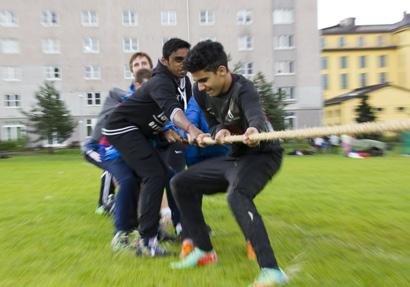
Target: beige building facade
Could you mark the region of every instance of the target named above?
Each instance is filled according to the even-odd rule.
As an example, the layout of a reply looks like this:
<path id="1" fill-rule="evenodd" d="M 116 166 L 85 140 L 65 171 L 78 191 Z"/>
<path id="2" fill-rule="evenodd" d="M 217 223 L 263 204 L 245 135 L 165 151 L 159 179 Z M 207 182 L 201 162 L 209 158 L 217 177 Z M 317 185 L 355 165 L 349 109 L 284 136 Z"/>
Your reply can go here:
<path id="1" fill-rule="evenodd" d="M 53 81 L 78 124 L 70 141 L 84 141 L 89 134 L 108 90 L 113 87 L 128 88 L 131 78 L 127 65 L 129 57 L 136 51 L 149 52 L 155 63 L 161 55 L 162 44 L 171 37 L 179 37 L 193 44 L 205 39 L 211 39 L 221 42 L 232 59 L 230 65 L 241 64 L 240 72 L 250 78 L 260 71 L 273 83 L 275 89 L 280 88 L 287 93 L 287 122 L 291 128 L 322 125 L 321 113 L 322 107 L 320 84 L 319 50 L 319 33 L 317 29 L 317 0 L 262 0 L 258 1 L 236 0 L 158 0 L 154 1 L 138 0 L 100 0 L 72 1 L 54 0 L 32 1 L 0 1 L 0 141 L 14 139 L 24 133 L 25 119 L 20 110 L 28 111 L 35 102 L 34 93 L 44 81 Z"/>

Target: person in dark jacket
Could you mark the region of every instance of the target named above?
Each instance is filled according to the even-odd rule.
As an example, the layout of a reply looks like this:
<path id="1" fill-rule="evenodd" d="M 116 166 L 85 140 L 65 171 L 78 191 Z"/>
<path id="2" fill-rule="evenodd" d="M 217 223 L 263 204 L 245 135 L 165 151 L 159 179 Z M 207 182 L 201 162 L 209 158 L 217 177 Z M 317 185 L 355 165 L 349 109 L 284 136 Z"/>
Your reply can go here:
<path id="1" fill-rule="evenodd" d="M 204 41 L 197 44 L 189 53 L 184 63 L 186 68 L 191 74 L 196 83 L 193 90 L 193 94 L 203 112 L 210 129 L 210 133 L 197 135 L 197 142 L 201 147 L 206 146 L 204 138 L 211 136 L 220 144 L 224 144 L 226 137 L 232 134 L 244 134 L 243 142 L 232 144 L 232 152 L 227 156 L 214 158 L 197 163 L 185 171 L 176 175 L 171 181 L 171 186 L 183 219 L 184 227 L 191 236 L 196 247 L 188 256 L 178 262 L 171 263 L 171 268 L 180 269 L 209 264 L 217 263 L 217 256 L 210 241 L 201 207 L 200 200 L 202 194 L 214 194 L 220 192 L 227 192 L 227 198 L 230 208 L 246 239 L 249 239 L 255 251 L 258 263 L 261 269 L 260 274 L 252 286 L 270 286 L 287 283 L 287 276 L 279 267 L 273 252 L 264 223 L 253 201 L 280 168 L 282 157 L 282 149 L 277 141 L 256 142 L 251 136 L 263 132 L 267 132 L 269 128 L 260 104 L 259 96 L 252 82 L 240 75 L 233 74 L 229 71 L 227 63 L 227 56 L 221 44 L 213 41 Z"/>
<path id="2" fill-rule="evenodd" d="M 190 48 L 190 44 L 180 39 L 172 38 L 163 45 L 163 56 L 153 71 L 153 77 L 147 82 L 125 102 L 116 108 L 110 116 L 102 133 L 106 136 L 109 142 L 120 152 L 123 159 L 126 163 L 142 180 L 142 187 L 139 199 L 139 230 L 141 241 L 136 254 L 142 256 L 161 256 L 169 254 L 166 250 L 159 246 L 157 237 L 159 220 L 159 214 L 163 190 L 168 179 L 168 172 L 166 164 L 162 161 L 158 152 L 152 144 L 153 138 L 162 132 L 164 125 L 170 120 L 178 127 L 187 132 L 190 142 L 194 142 L 197 136 L 203 132 L 186 119 L 183 110 L 183 106 L 187 99 L 191 87 L 182 64 Z M 173 139 L 168 137 L 168 141 L 181 140 L 176 132 Z"/>

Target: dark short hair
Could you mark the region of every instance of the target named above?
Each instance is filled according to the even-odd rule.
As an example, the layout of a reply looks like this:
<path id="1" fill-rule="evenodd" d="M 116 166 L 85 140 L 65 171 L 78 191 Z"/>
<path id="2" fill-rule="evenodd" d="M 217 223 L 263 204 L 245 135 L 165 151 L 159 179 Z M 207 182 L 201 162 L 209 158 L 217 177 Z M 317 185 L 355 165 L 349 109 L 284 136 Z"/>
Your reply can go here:
<path id="1" fill-rule="evenodd" d="M 135 77 L 135 81 L 140 84 L 141 84 L 145 81 L 143 80 L 149 80 L 152 76 L 152 71 L 149 69 L 144 68 L 139 70 L 138 70 Z"/>
<path id="2" fill-rule="evenodd" d="M 187 48 L 188 50 L 191 46 L 189 43 L 181 39 L 177 38 L 172 38 L 163 44 L 162 55 L 164 59 L 168 59 L 171 54 L 176 51 L 182 48 Z"/>
<path id="3" fill-rule="evenodd" d="M 132 71 L 132 64 L 134 60 L 138 57 L 144 57 L 148 59 L 149 65 L 152 70 L 153 66 L 152 60 L 148 54 L 144 52 L 135 52 L 131 57 L 129 61 L 129 66 L 131 73 Z"/>
<path id="4" fill-rule="evenodd" d="M 199 43 L 192 48 L 189 52 L 184 62 L 184 66 L 187 71 L 192 72 L 196 72 L 200 70 L 215 72 L 219 66 L 225 66 L 228 70 L 228 58 L 226 54 L 222 45 L 218 42 L 207 40 Z"/>

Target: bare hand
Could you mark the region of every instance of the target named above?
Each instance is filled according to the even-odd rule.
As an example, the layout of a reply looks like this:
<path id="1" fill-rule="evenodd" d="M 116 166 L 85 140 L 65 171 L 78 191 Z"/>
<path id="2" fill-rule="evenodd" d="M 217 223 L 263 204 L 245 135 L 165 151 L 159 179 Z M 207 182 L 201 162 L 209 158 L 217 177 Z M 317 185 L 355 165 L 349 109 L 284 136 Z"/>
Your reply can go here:
<path id="1" fill-rule="evenodd" d="M 195 126 L 192 124 L 190 124 L 188 129 L 187 132 L 188 140 L 189 144 L 193 144 L 197 142 L 197 137 L 201 134 L 203 134 L 203 132 Z"/>
<path id="2" fill-rule="evenodd" d="M 250 136 L 253 135 L 259 134 L 259 131 L 254 127 L 248 127 L 244 134 L 244 138 L 243 143 L 249 146 L 250 147 L 254 147 L 258 145 L 259 141 L 257 140 L 251 139 Z"/>
<path id="3" fill-rule="evenodd" d="M 172 129 L 170 129 L 165 132 L 164 131 L 164 136 L 168 143 L 173 143 L 178 142 L 182 143 L 183 141 L 183 140 L 179 134 L 175 131 Z"/>
<path id="4" fill-rule="evenodd" d="M 226 137 L 231 135 L 230 131 L 226 129 L 223 129 L 219 130 L 215 136 L 215 141 L 219 144 L 223 144 L 225 143 L 225 139 Z"/>
<path id="5" fill-rule="evenodd" d="M 196 141 L 198 145 L 199 146 L 203 148 L 207 146 L 208 145 L 204 142 L 204 138 L 210 137 L 212 136 L 208 133 L 203 133 L 199 135 L 198 136 L 196 140 Z"/>

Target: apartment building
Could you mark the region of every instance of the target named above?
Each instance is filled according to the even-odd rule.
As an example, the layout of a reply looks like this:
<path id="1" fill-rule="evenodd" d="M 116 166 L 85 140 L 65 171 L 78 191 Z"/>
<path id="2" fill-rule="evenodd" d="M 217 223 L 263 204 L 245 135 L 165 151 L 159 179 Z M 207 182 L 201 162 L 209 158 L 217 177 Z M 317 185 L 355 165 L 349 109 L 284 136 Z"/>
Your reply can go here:
<path id="1" fill-rule="evenodd" d="M 319 53 L 319 34 L 317 30 L 317 0 L 261 0 L 257 1 L 237 0 L 159 0 L 155 1 L 137 0 L 73 0 L 69 1 L 57 0 L 29 1 L 0 1 L 0 140 L 14 139 L 24 134 L 26 123 L 21 110 L 28 111 L 35 101 L 34 95 L 43 81 L 53 81 L 78 125 L 70 141 L 83 141 L 90 133 L 108 90 L 114 86 L 127 89 L 132 78 L 127 65 L 129 57 L 136 51 L 148 52 L 155 62 L 161 55 L 162 44 L 171 37 L 179 37 L 194 44 L 206 38 L 221 42 L 232 59 L 230 65 L 240 64 L 239 72 L 250 78 L 258 72 L 263 72 L 275 89 L 281 89 L 287 93 L 287 122 L 291 128 L 321 125 L 321 103 Z"/>
<path id="2" fill-rule="evenodd" d="M 355 109 L 359 104 L 361 98 L 365 95 L 369 96 L 369 104 L 375 108 L 377 120 L 384 121 L 410 117 L 410 14 L 404 13 L 402 20 L 396 23 L 383 25 L 378 24 L 372 25 L 356 25 L 354 18 L 343 19 L 338 25 L 321 29 L 321 75 L 324 104 L 324 125 L 350 124 L 355 122 Z"/>

